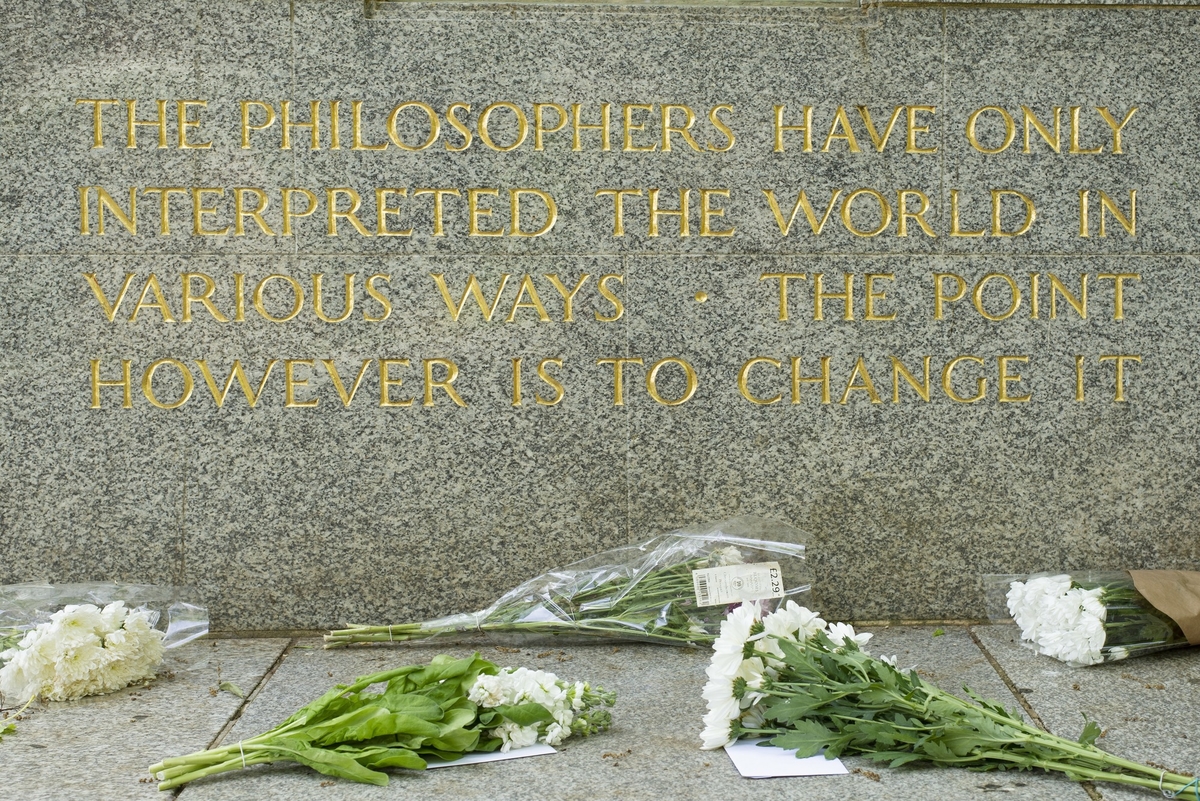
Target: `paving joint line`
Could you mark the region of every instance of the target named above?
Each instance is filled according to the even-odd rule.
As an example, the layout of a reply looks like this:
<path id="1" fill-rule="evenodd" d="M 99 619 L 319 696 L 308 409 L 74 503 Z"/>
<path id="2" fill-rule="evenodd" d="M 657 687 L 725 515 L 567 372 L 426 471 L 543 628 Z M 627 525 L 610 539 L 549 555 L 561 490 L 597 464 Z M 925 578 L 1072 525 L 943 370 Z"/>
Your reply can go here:
<path id="1" fill-rule="evenodd" d="M 1053 734 L 1025 696 L 997 660 L 979 638 L 975 631 L 973 626 L 967 626 L 967 632 L 976 646 L 1011 693 L 1015 697 L 1022 708 L 1038 728 L 1048 733 Z M 1092 782 L 1079 782 L 1080 787 L 1084 790 L 1092 801 L 1104 801 L 1100 792 Z"/>

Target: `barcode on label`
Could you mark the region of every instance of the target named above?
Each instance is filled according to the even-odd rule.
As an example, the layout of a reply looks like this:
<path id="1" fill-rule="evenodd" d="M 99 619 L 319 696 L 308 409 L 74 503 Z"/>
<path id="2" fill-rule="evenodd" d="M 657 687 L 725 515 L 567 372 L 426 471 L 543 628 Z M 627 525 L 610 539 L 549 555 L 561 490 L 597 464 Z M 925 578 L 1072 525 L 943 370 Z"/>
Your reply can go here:
<path id="1" fill-rule="evenodd" d="M 783 579 L 779 564 L 775 562 L 765 563 L 731 565 L 696 570 L 692 572 L 696 603 L 700 607 L 722 605 L 784 596 Z"/>

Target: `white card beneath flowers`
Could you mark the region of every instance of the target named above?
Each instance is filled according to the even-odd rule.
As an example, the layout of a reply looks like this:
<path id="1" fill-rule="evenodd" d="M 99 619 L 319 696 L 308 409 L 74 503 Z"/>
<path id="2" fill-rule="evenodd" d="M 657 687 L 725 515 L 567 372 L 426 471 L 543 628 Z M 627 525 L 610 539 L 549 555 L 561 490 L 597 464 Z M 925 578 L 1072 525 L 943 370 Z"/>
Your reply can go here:
<path id="1" fill-rule="evenodd" d="M 846 775 L 848 771 L 840 759 L 827 759 L 822 755 L 800 758 L 796 758 L 796 749 L 787 749 L 761 744 L 766 742 L 766 738 L 756 738 L 749 740 L 741 740 L 726 744 L 724 749 L 741 776 L 750 779 L 831 775 Z"/>

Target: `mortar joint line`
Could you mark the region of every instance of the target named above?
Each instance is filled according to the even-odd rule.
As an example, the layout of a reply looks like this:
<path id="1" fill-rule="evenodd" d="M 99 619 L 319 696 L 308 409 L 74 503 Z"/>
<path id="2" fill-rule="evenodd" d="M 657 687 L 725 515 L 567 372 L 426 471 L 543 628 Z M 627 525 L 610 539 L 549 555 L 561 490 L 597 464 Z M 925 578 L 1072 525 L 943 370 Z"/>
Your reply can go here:
<path id="1" fill-rule="evenodd" d="M 242 716 L 248 707 L 257 697 L 282 664 L 285 658 L 290 654 L 297 642 L 297 638 L 291 638 L 270 666 L 257 681 L 252 689 L 241 701 L 237 709 L 208 745 L 208 750 L 217 747 L 230 732 Z"/>

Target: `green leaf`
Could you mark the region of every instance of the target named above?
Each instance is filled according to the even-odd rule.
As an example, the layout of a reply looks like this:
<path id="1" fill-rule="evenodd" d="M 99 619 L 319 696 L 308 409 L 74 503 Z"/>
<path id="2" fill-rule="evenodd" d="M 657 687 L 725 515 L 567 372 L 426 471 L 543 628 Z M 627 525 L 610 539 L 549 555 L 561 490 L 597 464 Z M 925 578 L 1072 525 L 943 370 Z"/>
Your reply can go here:
<path id="1" fill-rule="evenodd" d="M 369 705 L 325 723 L 311 726 L 303 732 L 317 745 L 330 745 L 346 742 L 361 741 L 388 735 L 412 735 L 420 737 L 437 737 L 442 730 L 438 725 L 407 714 L 390 712 L 382 706 Z"/>
<path id="2" fill-rule="evenodd" d="M 402 748 L 387 748 L 379 750 L 379 753 L 361 756 L 356 761 L 364 767 L 381 769 L 386 768 L 400 768 L 414 770 L 424 770 L 427 765 L 426 761 L 413 751 Z"/>
<path id="3" fill-rule="evenodd" d="M 1086 724 L 1078 740 L 1080 744 L 1091 746 L 1095 745 L 1096 740 L 1102 732 L 1100 727 L 1095 721 L 1087 720 L 1085 715 Z"/>
<path id="4" fill-rule="evenodd" d="M 459 728 L 453 730 L 442 736 L 429 740 L 425 745 L 436 749 L 463 753 L 473 751 L 480 737 L 480 732 L 476 730 Z"/>
<path id="5" fill-rule="evenodd" d="M 529 726 L 544 722 L 553 722 L 553 715 L 544 707 L 535 703 L 525 703 L 516 705 L 502 705 L 494 708 L 504 717 L 520 726 Z"/>
<path id="6" fill-rule="evenodd" d="M 229 681 L 221 681 L 218 686 L 218 690 L 227 692 L 239 698 L 245 698 L 245 694 L 237 684 Z"/>
<path id="7" fill-rule="evenodd" d="M 945 630 L 941 628 L 936 628 L 933 632 L 931 636 L 936 637 L 944 636 L 946 634 Z"/>
<path id="8" fill-rule="evenodd" d="M 770 744 L 785 749 L 796 749 L 796 758 L 803 758 L 812 756 L 818 753 L 826 746 L 837 739 L 837 734 L 829 731 L 826 727 L 813 721 L 802 720 L 794 724 L 791 731 L 785 734 L 777 736 L 769 740 Z"/>
<path id="9" fill-rule="evenodd" d="M 11 722 L 0 726 L 0 740 L 1 742 L 6 735 L 11 735 L 16 733 L 17 728 L 15 723 Z"/>
<path id="10" fill-rule="evenodd" d="M 286 752 L 287 758 L 312 768 L 323 774 L 357 782 L 381 786 L 387 785 L 389 780 L 386 774 L 362 766 L 349 755 L 319 748 L 302 748 Z"/>
<path id="11" fill-rule="evenodd" d="M 392 712 L 405 714 L 427 721 L 439 721 L 443 716 L 443 710 L 437 702 L 427 696 L 400 691 L 397 684 L 395 689 L 391 686 L 378 698 L 377 703 Z"/>

